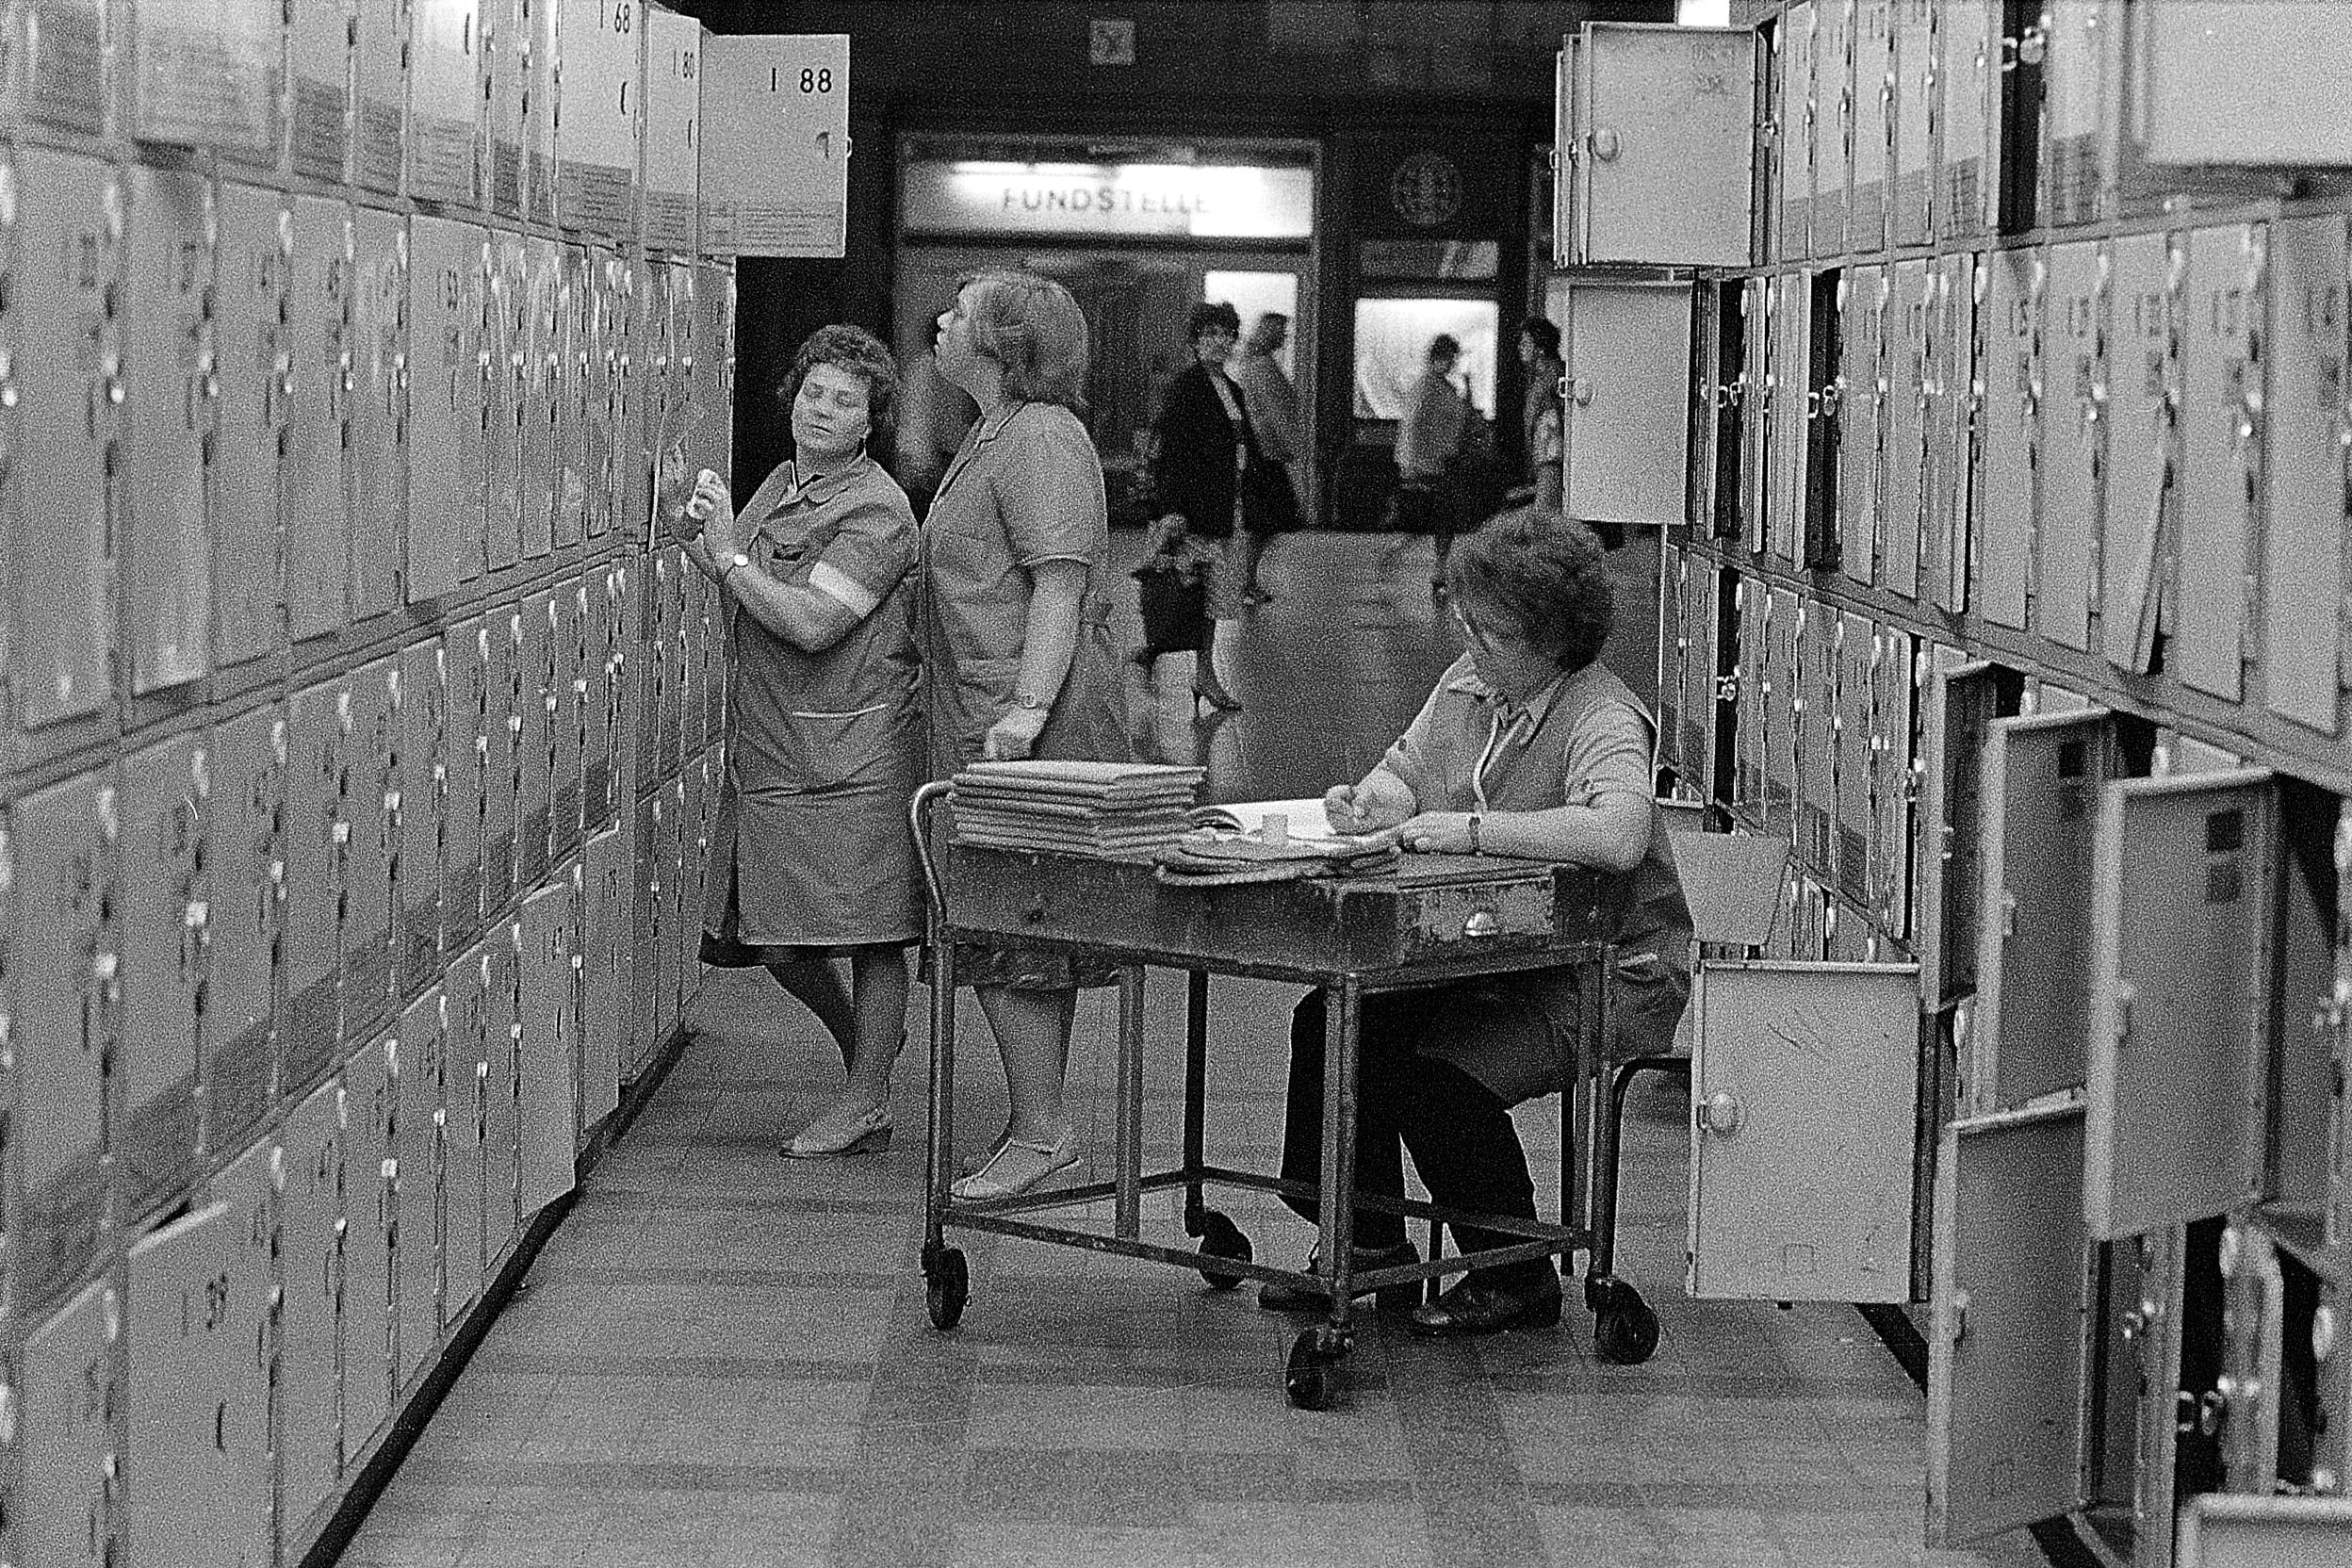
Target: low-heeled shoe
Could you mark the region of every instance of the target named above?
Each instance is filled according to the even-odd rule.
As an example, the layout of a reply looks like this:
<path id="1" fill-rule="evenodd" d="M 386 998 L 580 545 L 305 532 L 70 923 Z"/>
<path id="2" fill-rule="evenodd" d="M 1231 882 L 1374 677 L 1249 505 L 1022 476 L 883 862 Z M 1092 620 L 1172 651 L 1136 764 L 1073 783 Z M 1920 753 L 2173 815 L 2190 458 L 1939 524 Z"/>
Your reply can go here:
<path id="1" fill-rule="evenodd" d="M 1261 1285 L 1257 1303 L 1266 1310 L 1286 1312 L 1323 1312 L 1329 1309 L 1330 1298 L 1323 1290 L 1309 1285 L 1269 1281 Z M 1418 1263 L 1421 1257 L 1413 1244 L 1409 1241 L 1386 1249 L 1356 1247 L 1351 1249 L 1352 1270 L 1357 1274 Z M 1381 1307 L 1403 1306 L 1419 1299 L 1422 1284 L 1417 1282 L 1380 1289 Z M 1317 1270 L 1319 1254 L 1311 1253 L 1305 1267 L 1309 1273 Z M 1375 1294 L 1370 1289 L 1354 1291 L 1355 1298 Z"/>
<path id="2" fill-rule="evenodd" d="M 785 1145 L 782 1153 L 791 1158 L 815 1158 L 886 1152 L 890 1145 L 893 1125 L 887 1099 L 865 1111 L 838 1114 L 830 1110 L 810 1123 Z"/>
<path id="3" fill-rule="evenodd" d="M 1077 1164 L 1079 1158 L 1074 1129 L 1065 1131 L 1053 1145 L 1038 1145 L 1007 1136 L 977 1170 L 953 1184 L 950 1196 L 959 1200 L 973 1201 L 1013 1197 L 1029 1191 L 1052 1176 Z"/>
<path id="4" fill-rule="evenodd" d="M 1544 1282 L 1522 1285 L 1490 1282 L 1484 1274 L 1474 1271 L 1429 1303 L 1413 1311 L 1408 1325 L 1414 1334 L 1432 1336 L 1486 1334 L 1516 1328 L 1554 1328 L 1560 1322 L 1563 1294 L 1558 1277 L 1547 1272 Z"/>

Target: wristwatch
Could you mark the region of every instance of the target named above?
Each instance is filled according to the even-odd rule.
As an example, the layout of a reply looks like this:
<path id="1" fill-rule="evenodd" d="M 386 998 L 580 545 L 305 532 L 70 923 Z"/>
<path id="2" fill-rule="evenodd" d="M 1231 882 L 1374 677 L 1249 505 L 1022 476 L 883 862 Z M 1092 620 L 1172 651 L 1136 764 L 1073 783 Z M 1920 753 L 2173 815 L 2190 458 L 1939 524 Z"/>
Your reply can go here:
<path id="1" fill-rule="evenodd" d="M 1481 842 L 1482 813 L 1472 811 L 1467 815 L 1467 827 L 1470 850 L 1473 855 L 1479 855 L 1483 853 Z"/>
<path id="2" fill-rule="evenodd" d="M 722 586 L 726 583 L 727 577 L 733 570 L 749 566 L 751 562 L 747 552 L 736 551 L 725 559 L 714 580 Z"/>
<path id="3" fill-rule="evenodd" d="M 1010 694 L 1010 701 L 1013 708 L 1023 710 L 1037 711 L 1048 710 L 1051 705 L 1051 700 L 1021 690 L 1017 689 Z"/>

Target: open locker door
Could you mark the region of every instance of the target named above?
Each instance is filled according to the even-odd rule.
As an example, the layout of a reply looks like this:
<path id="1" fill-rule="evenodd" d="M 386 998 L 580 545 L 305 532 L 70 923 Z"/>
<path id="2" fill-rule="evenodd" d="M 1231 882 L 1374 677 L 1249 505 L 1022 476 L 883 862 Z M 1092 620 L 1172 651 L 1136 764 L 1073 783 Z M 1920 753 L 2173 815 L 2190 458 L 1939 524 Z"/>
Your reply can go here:
<path id="1" fill-rule="evenodd" d="M 1937 1166 L 1935 1217 L 1935 1296 L 1928 1389 L 1928 1540 L 1933 1546 L 1960 1544 L 2067 1511 L 2081 1505 L 2086 1291 L 2082 1227 L 2073 1197 L 2081 1183 L 2083 1124 L 2080 1105 L 2059 1104 L 1954 1121 L 1946 1130 Z"/>
<path id="2" fill-rule="evenodd" d="M 1981 789 L 1981 891 L 1977 913 L 1977 1003 L 1966 1084 L 1968 1106 L 1979 1113 L 2012 1105 L 2082 1083 L 2088 1001 L 2086 977 L 2093 828 L 2100 787 L 2120 771 L 2112 713 L 2102 708 L 1993 720 L 1985 729 Z"/>
<path id="3" fill-rule="evenodd" d="M 1703 964 L 1695 989 L 1688 1289 L 1699 1298 L 1896 1302 L 1909 1300 L 1919 1007 L 1916 965 L 1752 963 Z"/>
<path id="4" fill-rule="evenodd" d="M 2000 671 L 1988 662 L 1962 660 L 1955 650 L 1937 648 L 1925 688 L 1926 710 L 1920 724 L 1922 784 L 1918 908 L 1922 998 L 1932 1011 L 1971 994 L 1977 985 L 1975 941 L 1980 888 L 1976 858 L 1982 844 L 1981 760 L 1989 727 L 2004 709 Z"/>
<path id="5" fill-rule="evenodd" d="M 2259 1198 L 2263 1178 L 2269 972 L 2275 927 L 2277 807 L 2273 776 L 2261 769 L 2112 782 L 2102 796 L 2095 844 L 2084 1214 L 2094 1234 L 2107 1240 L 2219 1213 Z"/>
<path id="6" fill-rule="evenodd" d="M 2352 1498 L 2312 1496 L 2263 1496 L 2209 1493 L 2190 1499 L 2180 1518 L 2176 1568 L 2273 1568 L 2291 1563 L 2300 1568 L 2352 1568 Z"/>

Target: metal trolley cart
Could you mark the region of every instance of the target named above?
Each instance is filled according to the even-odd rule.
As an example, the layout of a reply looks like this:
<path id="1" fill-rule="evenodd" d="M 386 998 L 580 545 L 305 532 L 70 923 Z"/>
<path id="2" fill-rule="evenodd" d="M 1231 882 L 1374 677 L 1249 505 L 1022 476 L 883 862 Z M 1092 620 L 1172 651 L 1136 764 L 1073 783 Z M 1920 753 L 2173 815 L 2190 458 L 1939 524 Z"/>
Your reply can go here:
<path id="1" fill-rule="evenodd" d="M 931 902 L 930 1120 L 923 1261 L 930 1320 L 942 1331 L 959 1323 L 971 1291 L 966 1255 L 944 1238 L 950 1226 L 1168 1262 L 1198 1270 L 1213 1288 L 1232 1289 L 1247 1279 L 1316 1285 L 1332 1302 L 1326 1321 L 1298 1334 L 1285 1360 L 1284 1391 L 1301 1408 L 1327 1409 L 1344 1388 L 1354 1293 L 1406 1289 L 1416 1298 L 1428 1281 L 1472 1266 L 1565 1253 L 1593 1244 L 1593 1228 L 1574 1222 L 1592 1184 L 1574 1153 L 1594 1143 L 1570 1135 L 1561 1165 L 1560 1224 L 1463 1213 L 1415 1200 L 1362 1200 L 1377 1208 L 1444 1223 L 1468 1223 L 1529 1239 L 1505 1248 L 1362 1273 L 1351 1270 L 1356 1055 L 1361 1002 L 1364 994 L 1563 963 L 1583 964 L 1592 979 L 1564 1082 L 1601 1105 L 1607 938 L 1621 914 L 1622 892 L 1609 879 L 1573 868 L 1477 857 L 1416 856 L 1394 874 L 1350 878 L 1315 877 L 1208 889 L 1163 887 L 1148 859 L 1104 859 L 953 844 L 934 849 L 932 809 L 951 790 L 938 782 L 916 792 L 910 810 Z M 955 945 L 1004 940 L 1108 957 L 1119 966 L 1115 1169 L 1110 1180 L 988 1200 L 952 1199 Z M 1211 973 L 1319 986 L 1329 996 L 1320 1188 L 1207 1163 L 1203 1135 L 1208 986 Z M 1182 1165 L 1168 1170 L 1143 1170 L 1143 972 L 1154 964 L 1188 972 Z M 1202 1196 L 1208 1185 L 1235 1186 L 1318 1199 L 1320 1268 L 1313 1274 L 1254 1263 L 1249 1237 Z M 1607 1273 L 1604 1250 L 1585 1288 L 1602 1354 L 1621 1362 L 1642 1362 L 1656 1345 L 1656 1318 L 1635 1288 Z M 1140 1235 L 1143 1195 L 1175 1186 L 1184 1189 L 1183 1227 L 1198 1249 L 1160 1245 Z M 1114 1208 L 1110 1234 L 1049 1223 L 1045 1212 L 1110 1199 Z"/>

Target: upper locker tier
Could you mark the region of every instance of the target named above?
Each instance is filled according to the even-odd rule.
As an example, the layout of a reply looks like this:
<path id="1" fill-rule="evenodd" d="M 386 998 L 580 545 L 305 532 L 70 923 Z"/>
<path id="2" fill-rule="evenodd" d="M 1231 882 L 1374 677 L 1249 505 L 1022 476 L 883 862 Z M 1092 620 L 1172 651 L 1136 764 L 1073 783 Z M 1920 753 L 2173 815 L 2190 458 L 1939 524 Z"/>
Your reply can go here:
<path id="1" fill-rule="evenodd" d="M 1743 267 L 1752 260 L 1752 173 L 1755 159 L 1756 39 L 1752 31 L 1591 22 L 1563 41 L 1556 108 L 1555 260 L 1557 266 Z"/>

